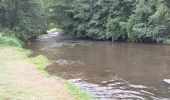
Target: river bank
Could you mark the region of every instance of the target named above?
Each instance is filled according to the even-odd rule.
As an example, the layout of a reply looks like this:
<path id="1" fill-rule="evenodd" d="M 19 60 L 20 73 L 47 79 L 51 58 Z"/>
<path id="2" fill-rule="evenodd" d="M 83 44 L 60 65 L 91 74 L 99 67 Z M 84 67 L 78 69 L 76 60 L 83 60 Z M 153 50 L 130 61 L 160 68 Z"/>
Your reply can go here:
<path id="1" fill-rule="evenodd" d="M 58 76 L 68 80 L 71 83 L 82 90 L 92 94 L 93 97 L 98 98 L 102 100 L 125 99 L 142 99 L 146 100 L 151 99 L 163 99 L 170 98 L 170 91 L 169 86 L 167 83 L 170 78 L 170 72 L 167 70 L 170 70 L 170 61 L 169 63 L 170 52 L 169 54 L 170 49 L 169 45 L 141 43 L 134 43 L 120 42 L 112 43 L 108 41 L 97 41 L 89 40 L 75 39 L 71 37 L 62 35 L 63 34 L 59 34 L 53 36 L 43 35 L 39 37 L 34 41 L 25 47 L 33 51 L 33 56 L 36 56 L 42 54 L 46 56 L 51 62 L 51 65 L 46 68 L 46 71 L 51 75 Z"/>
<path id="2" fill-rule="evenodd" d="M 43 69 L 49 64 L 48 60 L 43 56 L 39 56 L 34 58 L 29 58 L 30 51 L 21 48 L 20 44 L 14 39 L 6 37 L 0 37 L 0 71 L 1 69 L 0 78 L 0 100 L 7 100 L 5 99 L 12 100 L 17 100 L 15 99 L 24 100 L 33 100 L 31 99 L 40 100 L 87 100 L 89 99 L 85 93 L 81 92 L 71 85 L 66 82 L 67 81 L 58 77 L 49 76 Z"/>

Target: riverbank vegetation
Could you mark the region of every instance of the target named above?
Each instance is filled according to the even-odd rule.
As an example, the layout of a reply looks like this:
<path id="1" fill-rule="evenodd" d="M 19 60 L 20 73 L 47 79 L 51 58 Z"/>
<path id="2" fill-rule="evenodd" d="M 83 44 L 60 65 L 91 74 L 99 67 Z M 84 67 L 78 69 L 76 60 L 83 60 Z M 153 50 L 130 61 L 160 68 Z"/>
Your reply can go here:
<path id="1" fill-rule="evenodd" d="M 46 31 L 46 17 L 44 8 L 42 3 L 41 0 L 0 0 L 0 31 L 6 33 L 11 34 L 9 35 L 14 35 L 19 39 L 23 41 L 27 41 L 36 37 L 41 34 L 45 33 Z"/>
<path id="2" fill-rule="evenodd" d="M 76 96 L 78 100 L 98 100 L 94 98 L 92 98 L 90 94 L 80 90 L 74 85 L 69 83 L 66 81 L 65 84 L 70 92 Z"/>
<path id="3" fill-rule="evenodd" d="M 60 3 L 58 0 L 52 5 L 51 10 L 52 14 L 52 18 L 55 18 L 60 25 L 63 30 L 75 37 L 80 38 L 89 38 L 101 40 L 105 40 L 122 41 L 126 40 L 134 42 L 162 42 L 170 38 L 170 4 L 169 0 L 70 0 L 60 0 Z M 55 14 L 60 14 L 56 16 L 55 15 Z M 66 23 L 66 25 L 64 24 L 63 23 Z"/>
<path id="4" fill-rule="evenodd" d="M 2 49 L 5 48 L 10 48 L 14 51 L 12 52 L 10 52 L 4 55 L 2 51 L 1 53 L 3 54 L 0 54 L 1 60 L 3 59 L 6 60 L 17 59 L 21 58 L 19 59 L 24 59 L 28 58 L 28 57 L 31 53 L 31 51 L 23 49 L 21 44 L 18 39 L 14 37 L 4 36 L 0 36 L 0 46 Z M 36 65 L 35 68 L 39 71 L 46 75 L 48 75 L 46 71 L 45 70 L 45 69 L 50 63 L 46 57 L 42 55 L 37 56 L 32 58 L 30 58 L 32 62 Z"/>
<path id="5" fill-rule="evenodd" d="M 52 91 L 47 91 L 49 98 L 55 92 L 54 87 L 48 87 L 51 86 L 58 85 L 63 87 L 65 92 L 66 92 L 62 84 L 66 82 L 63 82 L 57 84 L 54 82 L 58 82 L 42 76 L 36 73 L 40 72 L 47 75 L 46 71 L 43 71 L 49 62 L 46 57 L 41 55 L 34 58 L 29 58 L 28 56 L 31 52 L 22 48 L 23 44 L 37 37 L 42 34 L 49 32 L 61 31 L 76 38 L 88 38 L 98 40 L 126 41 L 137 42 L 159 42 L 167 44 L 170 44 L 170 0 L 0 0 L 0 71 L 1 69 L 0 77 L 1 79 L 0 84 L 0 98 L 7 99 L 11 98 L 6 98 L 9 93 L 13 97 L 19 96 L 24 90 L 23 98 L 28 96 L 28 94 L 44 97 L 44 87 L 48 84 L 39 84 L 43 81 L 51 83 L 47 88 Z M 68 85 L 68 88 L 76 95 L 80 98 L 89 99 L 89 96 L 87 94 L 80 92 L 72 85 Z M 24 69 L 34 72 L 25 74 L 20 78 L 21 74 L 19 74 L 18 69 L 21 73 Z M 36 75 L 41 78 L 38 84 L 36 78 L 29 78 L 32 76 Z M 14 87 L 20 83 L 24 84 L 22 88 Z M 32 87 L 38 87 L 38 95 Z M 37 69 L 36 71 L 30 69 L 29 70 L 30 66 Z M 51 28 L 53 30 L 46 31 Z M 30 87 L 30 91 L 26 90 Z M 71 98 L 73 96 L 68 94 Z M 27 83 L 23 83 L 26 81 Z M 22 70 L 21 72 L 20 67 Z"/>
<path id="6" fill-rule="evenodd" d="M 48 18 L 48 13 L 46 12 L 49 5 L 45 5 L 46 1 L 47 0 L 0 0 L 0 49 L 1 47 L 0 54 L 0 68 L 1 70 L 5 70 L 0 74 L 1 81 L 0 81 L 3 85 L 0 86 L 0 100 L 9 99 L 20 99 L 24 100 L 34 98 L 46 98 L 45 100 L 52 98 L 58 99 L 60 100 L 65 98 L 65 99 L 69 97 L 70 100 L 83 100 L 87 97 L 86 93 L 81 92 L 77 89 L 72 87 L 71 89 L 68 87 L 72 86 L 70 85 L 65 86 L 66 82 L 62 79 L 60 80 L 52 79 L 49 77 L 45 77 L 49 76 L 45 69 L 49 63 L 48 59 L 44 56 L 40 55 L 34 58 L 29 58 L 28 56 L 31 52 L 22 48 L 22 47 L 26 41 L 27 42 L 37 37 L 38 36 L 47 32 L 47 28 L 51 28 L 56 27 L 57 24 L 50 23 L 46 22 L 51 19 Z M 17 76 L 18 75 L 20 70 L 31 71 L 31 73 L 23 72 L 20 73 L 24 73 L 20 79 L 21 75 Z M 38 81 L 43 81 L 41 82 L 36 82 L 37 81 L 35 76 L 33 75 L 37 75 L 37 77 L 41 77 Z M 50 30 L 51 33 L 56 30 L 58 31 L 62 31 L 59 29 L 55 28 L 55 30 Z M 48 86 L 42 82 L 46 82 L 46 81 L 50 81 L 49 82 Z M 42 77 L 42 76 L 38 74 L 39 72 L 45 76 Z M 36 87 L 39 91 L 32 89 Z M 44 90 L 44 88 L 48 88 L 49 91 Z M 68 93 L 67 89 L 71 91 L 71 93 Z M 24 86 L 17 87 L 17 85 L 22 85 Z M 13 77 L 11 73 L 13 73 L 15 77 Z M 25 73 L 30 74 L 30 76 L 25 74 Z M 31 83 L 33 79 L 35 82 Z M 26 88 L 30 87 L 30 89 L 29 90 Z M 27 82 L 26 84 L 22 82 Z M 80 96 L 80 93 L 84 93 L 82 94 Z M 31 70 L 29 69 L 32 68 Z M 7 84 L 9 85 L 4 85 Z M 55 87 L 50 87 L 53 86 Z"/>
<path id="7" fill-rule="evenodd" d="M 5 29 L 11 30 L 15 31 L 15 36 L 24 41 L 28 41 L 28 40 L 36 37 L 41 34 L 46 32 L 46 30 L 55 27 L 60 28 L 65 31 L 65 33 L 69 34 L 77 38 L 88 38 L 100 40 L 126 41 L 139 42 L 165 42 L 169 41 L 170 35 L 170 9 L 169 0 L 47 0 L 49 1 L 43 0 L 31 0 L 27 1 L 23 0 L 1 0 L 0 7 L 0 27 L 1 31 Z"/>
<path id="8" fill-rule="evenodd" d="M 45 69 L 49 63 L 48 59 L 45 56 L 41 55 L 34 57 L 30 58 L 29 56 L 31 53 L 31 51 L 23 49 L 20 43 L 17 39 L 17 38 L 6 36 L 0 36 L 0 71 L 1 69 L 0 77 L 1 81 L 0 82 L 0 100 L 12 99 L 16 99 L 29 100 L 33 98 L 39 100 L 56 99 L 60 100 L 64 100 L 69 98 L 69 100 L 90 100 L 91 96 L 86 93 L 81 91 L 74 86 L 70 84 L 66 81 L 63 79 L 55 77 L 51 77 L 45 70 Z"/>
<path id="9" fill-rule="evenodd" d="M 20 42 L 15 38 L 4 36 L 0 36 L 0 48 L 2 49 L 0 55 L 0 59 L 3 60 L 8 60 L 21 58 L 24 59 L 28 58 L 28 56 L 31 52 L 28 50 L 22 49 L 21 46 Z M 5 53 L 3 52 L 3 48 L 10 48 L 14 51 L 13 52 L 9 52 Z"/>

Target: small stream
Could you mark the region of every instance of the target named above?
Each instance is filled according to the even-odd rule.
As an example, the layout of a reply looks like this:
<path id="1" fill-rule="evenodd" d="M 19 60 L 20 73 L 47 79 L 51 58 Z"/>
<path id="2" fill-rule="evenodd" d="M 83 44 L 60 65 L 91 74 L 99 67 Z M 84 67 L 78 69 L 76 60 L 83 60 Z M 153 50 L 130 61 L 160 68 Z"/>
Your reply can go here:
<path id="1" fill-rule="evenodd" d="M 26 48 L 31 49 L 35 55 L 44 54 L 52 63 L 52 65 L 48 66 L 46 70 L 52 75 L 59 76 L 67 80 L 75 85 L 79 88 L 90 93 L 94 97 L 100 100 L 146 100 L 170 100 L 170 45 L 152 44 L 145 44 L 123 43 L 113 43 L 106 41 L 100 41 L 84 40 L 74 39 L 70 37 L 59 34 L 54 34 L 52 35 L 44 35 L 40 37 L 36 40 L 27 46 Z"/>

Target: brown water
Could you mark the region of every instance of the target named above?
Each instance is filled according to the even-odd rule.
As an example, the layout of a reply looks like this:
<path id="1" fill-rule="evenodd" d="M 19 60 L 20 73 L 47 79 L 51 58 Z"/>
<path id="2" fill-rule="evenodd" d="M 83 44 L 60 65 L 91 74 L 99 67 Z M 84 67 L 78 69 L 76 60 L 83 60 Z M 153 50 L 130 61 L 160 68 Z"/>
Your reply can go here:
<path id="1" fill-rule="evenodd" d="M 34 55 L 42 54 L 48 57 L 53 64 L 46 69 L 51 75 L 56 75 L 67 79 L 81 89 L 90 93 L 96 98 L 102 100 L 125 99 L 145 100 L 148 99 L 159 99 L 170 100 L 170 45 L 150 44 L 144 44 L 122 43 L 116 43 L 96 41 L 82 40 L 77 40 L 64 36 L 59 35 L 53 36 L 47 36 L 42 36 L 31 44 L 26 47 L 34 51 Z"/>

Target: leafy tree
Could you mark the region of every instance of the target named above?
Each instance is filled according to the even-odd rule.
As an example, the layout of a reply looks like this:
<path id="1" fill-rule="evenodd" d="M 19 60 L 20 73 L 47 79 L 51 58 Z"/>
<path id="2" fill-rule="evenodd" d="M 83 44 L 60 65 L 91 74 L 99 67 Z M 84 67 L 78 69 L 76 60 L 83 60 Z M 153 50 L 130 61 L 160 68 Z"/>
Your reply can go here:
<path id="1" fill-rule="evenodd" d="M 130 18 L 128 24 L 129 22 L 128 31 L 128 36 L 132 41 L 147 42 L 157 42 L 161 41 L 165 38 L 168 38 L 169 36 L 169 26 L 168 24 L 170 20 L 169 19 L 169 11 L 170 11 L 165 1 L 166 0 L 136 0 L 135 4 L 135 8 L 133 13 Z"/>
<path id="2" fill-rule="evenodd" d="M 56 9 L 64 9 L 62 10 L 65 14 L 64 18 L 62 14 L 60 14 L 61 10 L 59 11 L 54 11 L 53 13 L 57 15 L 58 14 L 60 15 L 56 17 L 53 17 L 57 20 L 61 20 L 59 21 L 61 22 L 65 21 L 65 25 L 58 23 L 59 25 L 64 26 L 63 30 L 70 30 L 69 34 L 73 35 L 75 37 L 82 38 L 91 38 L 95 39 L 104 40 L 112 39 L 113 41 L 122 40 L 127 40 L 137 42 L 160 42 L 164 40 L 165 39 L 169 38 L 169 27 L 170 27 L 169 23 L 170 18 L 169 14 L 170 10 L 170 5 L 169 0 L 73 0 L 70 2 L 63 2 L 66 0 L 61 0 L 61 2 L 56 4 L 58 8 Z M 66 19 L 70 19 L 69 20 L 65 20 Z"/>
<path id="3" fill-rule="evenodd" d="M 1 27 L 9 28 L 10 29 L 17 32 L 16 36 L 23 40 L 27 40 L 35 37 L 40 34 L 42 34 L 45 30 L 46 24 L 45 26 L 46 21 L 45 12 L 43 7 L 42 4 L 41 0 L 2 0 L 0 4 L 0 23 Z"/>
<path id="4" fill-rule="evenodd" d="M 170 0 L 1 0 L 0 7 L 0 26 L 3 27 L 9 28 L 18 32 L 17 36 L 24 40 L 27 40 L 31 38 L 35 37 L 40 34 L 47 29 L 47 25 L 49 28 L 53 27 L 57 27 L 63 29 L 66 33 L 71 35 L 77 38 L 91 38 L 93 39 L 104 40 L 121 41 L 126 40 L 136 42 L 162 42 L 165 40 L 170 38 Z"/>

